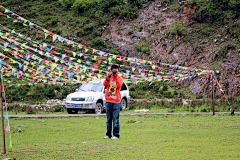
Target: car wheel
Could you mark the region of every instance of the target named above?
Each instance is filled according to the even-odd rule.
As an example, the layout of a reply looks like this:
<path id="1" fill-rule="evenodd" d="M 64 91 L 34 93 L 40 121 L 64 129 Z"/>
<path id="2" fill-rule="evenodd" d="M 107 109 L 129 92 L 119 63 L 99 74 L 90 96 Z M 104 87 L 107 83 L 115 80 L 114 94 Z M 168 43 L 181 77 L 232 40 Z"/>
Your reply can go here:
<path id="1" fill-rule="evenodd" d="M 97 114 L 101 114 L 103 110 L 103 108 L 102 103 L 98 103 L 96 104 L 95 113 Z"/>
<path id="2" fill-rule="evenodd" d="M 121 101 L 121 110 L 125 110 L 126 108 L 126 104 L 127 106 L 126 100 L 123 98 Z"/>
<path id="3" fill-rule="evenodd" d="M 77 114 L 78 113 L 78 109 L 67 108 L 67 112 L 70 114 Z"/>

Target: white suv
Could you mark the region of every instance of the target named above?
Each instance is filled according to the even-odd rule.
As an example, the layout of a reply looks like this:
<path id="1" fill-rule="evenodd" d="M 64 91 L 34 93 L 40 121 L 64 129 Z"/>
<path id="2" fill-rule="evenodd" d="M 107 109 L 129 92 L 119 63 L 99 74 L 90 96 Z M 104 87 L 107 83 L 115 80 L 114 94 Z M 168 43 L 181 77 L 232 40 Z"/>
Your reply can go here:
<path id="1" fill-rule="evenodd" d="M 80 110 L 95 110 L 96 115 L 97 114 L 101 114 L 105 108 L 106 101 L 105 100 L 105 95 L 106 89 L 103 85 L 104 80 L 100 80 L 102 81 L 94 82 L 84 83 L 78 88 L 80 89 L 76 89 L 75 93 L 72 93 L 68 95 L 66 99 L 65 106 L 67 108 L 67 112 L 70 114 L 76 113 Z M 121 110 L 125 110 L 127 106 L 127 105 L 130 101 L 129 91 L 127 86 L 124 82 L 123 84 L 120 91 L 121 97 Z"/>

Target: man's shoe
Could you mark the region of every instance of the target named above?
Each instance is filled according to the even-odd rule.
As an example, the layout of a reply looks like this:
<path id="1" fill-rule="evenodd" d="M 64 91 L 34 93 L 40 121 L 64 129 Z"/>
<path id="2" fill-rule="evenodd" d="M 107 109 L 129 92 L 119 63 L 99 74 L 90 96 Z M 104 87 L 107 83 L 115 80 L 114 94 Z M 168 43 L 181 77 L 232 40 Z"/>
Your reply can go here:
<path id="1" fill-rule="evenodd" d="M 110 139 L 116 140 L 120 138 L 114 136 L 115 137 L 113 137 Z"/>
<path id="2" fill-rule="evenodd" d="M 109 139 L 111 137 L 108 136 L 106 136 L 102 139 Z"/>

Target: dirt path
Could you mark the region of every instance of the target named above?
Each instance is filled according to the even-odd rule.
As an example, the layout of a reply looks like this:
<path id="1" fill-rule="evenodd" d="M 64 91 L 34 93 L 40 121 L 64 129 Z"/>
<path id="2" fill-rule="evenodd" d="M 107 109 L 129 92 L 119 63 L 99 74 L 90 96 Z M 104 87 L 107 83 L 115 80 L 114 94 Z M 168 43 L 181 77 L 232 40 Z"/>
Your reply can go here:
<path id="1" fill-rule="evenodd" d="M 90 116 L 103 116 L 107 114 L 98 114 L 100 115 L 94 114 L 52 114 L 46 115 L 42 114 L 44 115 L 8 115 L 9 118 L 46 118 L 63 117 L 73 117 Z M 212 112 L 193 112 L 191 113 L 120 113 L 120 115 L 181 115 L 179 114 L 183 115 L 200 114 L 210 114 L 211 116 Z M 216 115 L 220 114 L 224 114 L 229 113 L 230 115 L 230 112 L 216 112 Z M 239 114 L 240 112 L 235 112 L 235 114 Z"/>

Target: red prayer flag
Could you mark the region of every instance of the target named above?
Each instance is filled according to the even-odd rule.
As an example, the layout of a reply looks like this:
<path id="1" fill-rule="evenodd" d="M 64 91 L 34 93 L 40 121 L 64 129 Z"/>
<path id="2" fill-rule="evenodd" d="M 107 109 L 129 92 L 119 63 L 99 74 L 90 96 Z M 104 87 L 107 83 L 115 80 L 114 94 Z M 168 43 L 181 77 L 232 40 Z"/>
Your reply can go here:
<path id="1" fill-rule="evenodd" d="M 41 33 L 40 29 L 39 31 L 38 29 L 37 33 Z"/>
<path id="2" fill-rule="evenodd" d="M 94 63 L 94 68 L 97 69 L 98 67 L 98 65 Z"/>
<path id="3" fill-rule="evenodd" d="M 76 73 L 77 75 L 80 71 L 78 68 L 76 71 Z"/>
<path id="4" fill-rule="evenodd" d="M 4 14 L 0 12 L 0 15 L 4 15 Z"/>
<path id="5" fill-rule="evenodd" d="M 70 53 L 72 51 L 65 50 L 65 52 Z"/>

